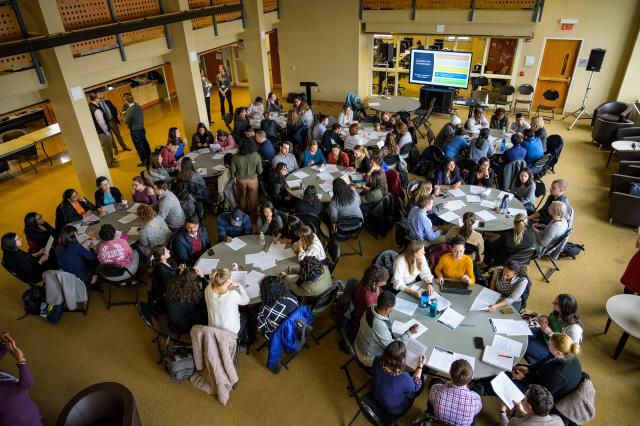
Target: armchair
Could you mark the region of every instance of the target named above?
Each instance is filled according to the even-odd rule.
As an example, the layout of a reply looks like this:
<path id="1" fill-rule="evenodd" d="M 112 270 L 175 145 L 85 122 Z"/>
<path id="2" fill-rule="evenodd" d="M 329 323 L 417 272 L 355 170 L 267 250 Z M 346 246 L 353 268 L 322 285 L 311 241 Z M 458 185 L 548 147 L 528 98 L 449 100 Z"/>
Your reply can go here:
<path id="1" fill-rule="evenodd" d="M 630 190 L 630 183 L 640 182 L 640 177 L 628 176 L 616 174 L 612 175 L 610 193 L 609 220 L 611 224 L 614 220 L 626 225 L 630 225 L 636 227 L 640 232 L 640 197 L 629 194 Z"/>
<path id="2" fill-rule="evenodd" d="M 599 106 L 594 110 L 592 122 L 592 127 L 593 127 L 597 118 L 602 118 L 603 120 L 610 121 L 624 122 L 629 116 L 633 108 L 628 104 L 621 102 L 605 102 Z"/>

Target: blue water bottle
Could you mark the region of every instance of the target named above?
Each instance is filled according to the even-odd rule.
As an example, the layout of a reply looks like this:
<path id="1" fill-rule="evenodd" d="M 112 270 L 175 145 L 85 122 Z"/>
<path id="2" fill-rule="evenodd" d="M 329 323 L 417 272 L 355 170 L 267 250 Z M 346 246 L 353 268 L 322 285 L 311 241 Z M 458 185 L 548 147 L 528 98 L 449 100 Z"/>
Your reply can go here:
<path id="1" fill-rule="evenodd" d="M 432 299 L 430 303 L 430 309 L 429 316 L 435 318 L 437 314 L 438 310 L 438 303 L 437 299 Z"/>
<path id="2" fill-rule="evenodd" d="M 427 308 L 429 305 L 429 297 L 428 293 L 423 293 L 420 298 L 419 305 L 420 308 Z"/>
<path id="3" fill-rule="evenodd" d="M 504 151 L 506 147 L 506 140 L 504 137 L 501 142 L 501 145 L 500 146 L 502 151 Z"/>

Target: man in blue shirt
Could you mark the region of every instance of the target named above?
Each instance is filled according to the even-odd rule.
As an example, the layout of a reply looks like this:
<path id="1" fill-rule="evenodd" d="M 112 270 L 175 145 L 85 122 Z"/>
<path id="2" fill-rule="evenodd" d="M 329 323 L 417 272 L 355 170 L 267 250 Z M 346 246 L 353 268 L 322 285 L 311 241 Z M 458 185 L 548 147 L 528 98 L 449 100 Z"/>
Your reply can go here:
<path id="1" fill-rule="evenodd" d="M 276 152 L 271 141 L 267 137 L 265 131 L 261 130 L 257 130 L 255 133 L 255 141 L 258 148 L 258 152 L 263 159 L 270 163 Z"/>
<path id="2" fill-rule="evenodd" d="M 526 155 L 525 159 L 529 168 L 539 159 L 544 155 L 544 150 L 541 140 L 535 136 L 533 129 L 525 129 L 524 132 L 524 141 L 522 142 L 522 146 L 526 151 Z"/>
<path id="3" fill-rule="evenodd" d="M 513 134 L 511 137 L 511 142 L 513 145 L 513 147 L 504 151 L 501 157 L 498 157 L 497 162 L 492 162 L 491 166 L 495 173 L 501 174 L 505 164 L 507 164 L 513 161 L 517 161 L 524 160 L 526 156 L 527 152 L 521 145 L 522 141 L 521 137 L 517 134 Z"/>
<path id="4" fill-rule="evenodd" d="M 432 226 L 432 222 L 428 217 L 427 212 L 433 209 L 433 198 L 430 196 L 423 196 L 418 199 L 417 204 L 410 212 L 407 219 L 413 232 L 419 241 L 423 241 L 430 244 L 434 243 L 442 236 L 442 232 L 436 227 Z"/>
<path id="5" fill-rule="evenodd" d="M 455 131 L 455 135 L 451 141 L 444 144 L 442 148 L 444 153 L 446 157 L 451 158 L 455 158 L 459 157 L 460 153 L 463 148 L 468 148 L 470 143 L 464 136 L 466 132 L 461 128 L 457 128 Z"/>
<path id="6" fill-rule="evenodd" d="M 230 212 L 226 212 L 220 215 L 216 219 L 218 238 L 218 242 L 231 242 L 233 238 L 245 235 L 251 235 L 253 232 L 251 221 L 249 215 L 237 208 Z"/>

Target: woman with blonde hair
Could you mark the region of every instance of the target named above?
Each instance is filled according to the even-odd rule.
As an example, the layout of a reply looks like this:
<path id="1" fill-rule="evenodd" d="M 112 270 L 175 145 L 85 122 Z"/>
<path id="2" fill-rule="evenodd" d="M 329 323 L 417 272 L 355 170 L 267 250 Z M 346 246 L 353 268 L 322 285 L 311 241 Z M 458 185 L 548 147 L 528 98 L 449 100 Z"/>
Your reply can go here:
<path id="1" fill-rule="evenodd" d="M 413 142 L 412 136 L 409 132 L 407 125 L 401 121 L 400 121 L 395 124 L 395 131 L 397 135 L 397 141 L 398 149 L 401 151 L 404 146 Z"/>
<path id="2" fill-rule="evenodd" d="M 544 126 L 545 126 L 544 120 L 542 116 L 533 116 L 531 123 L 531 127 L 534 132 L 536 137 L 542 142 L 544 152 L 546 152 L 546 148 L 547 132 Z"/>
<path id="3" fill-rule="evenodd" d="M 380 151 L 380 154 L 383 158 L 390 155 L 399 155 L 399 149 L 394 135 L 391 131 L 386 135 L 384 144 Z"/>
<path id="4" fill-rule="evenodd" d="M 419 241 L 411 241 L 408 245 L 404 252 L 395 259 L 393 267 L 393 274 L 392 281 L 394 289 L 399 291 L 403 291 L 417 298 L 425 291 L 424 289 L 416 290 L 411 289 L 410 285 L 418 280 L 423 281 L 427 287 L 426 291 L 431 295 L 434 290 L 432 284 L 433 280 L 433 276 L 430 270 L 425 254 L 424 243 Z"/>
<path id="5" fill-rule="evenodd" d="M 528 222 L 527 215 L 523 213 L 518 213 L 514 219 L 514 226 L 512 230 L 504 231 L 497 240 L 493 241 L 489 240 L 485 241 L 485 250 L 484 263 L 488 266 L 502 265 L 508 259 L 514 255 L 530 250 L 534 248 L 536 238 L 533 231 L 527 225 Z"/>
<path id="6" fill-rule="evenodd" d="M 536 239 L 535 246 L 538 253 L 542 253 L 552 244 L 564 235 L 568 229 L 568 218 L 566 204 L 559 201 L 553 201 L 549 206 L 548 211 L 551 217 L 551 221 L 546 225 L 538 225 L 533 229 Z"/>
<path id="7" fill-rule="evenodd" d="M 210 277 L 210 283 L 205 290 L 205 297 L 208 315 L 208 325 L 238 334 L 241 325 L 239 307 L 249 304 L 250 299 L 242 285 L 232 282 L 232 275 L 229 269 L 223 268 L 215 271 Z"/>
<path id="8" fill-rule="evenodd" d="M 481 234 L 474 229 L 474 225 L 476 221 L 476 216 L 474 212 L 465 212 L 463 215 L 463 221 L 462 226 L 453 226 L 446 235 L 446 241 L 450 241 L 455 237 L 459 236 L 465 239 L 465 242 L 477 247 L 478 251 L 478 259 L 473 259 L 482 263 L 484 255 L 484 240 Z"/>
<path id="9" fill-rule="evenodd" d="M 293 245 L 293 250 L 298 256 L 299 262 L 308 256 L 312 256 L 324 263 L 326 262 L 326 254 L 324 249 L 320 240 L 309 226 L 303 226 L 296 232 L 300 239 L 295 243 Z"/>

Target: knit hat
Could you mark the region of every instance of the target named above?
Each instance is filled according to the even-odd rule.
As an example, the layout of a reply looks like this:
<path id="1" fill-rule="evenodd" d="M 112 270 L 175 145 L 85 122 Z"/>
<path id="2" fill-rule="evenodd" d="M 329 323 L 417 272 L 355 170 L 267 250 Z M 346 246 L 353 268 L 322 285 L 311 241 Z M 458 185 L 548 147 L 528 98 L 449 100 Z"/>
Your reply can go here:
<path id="1" fill-rule="evenodd" d="M 451 117 L 450 123 L 454 126 L 456 126 L 462 123 L 461 119 L 456 115 L 454 113 Z"/>

